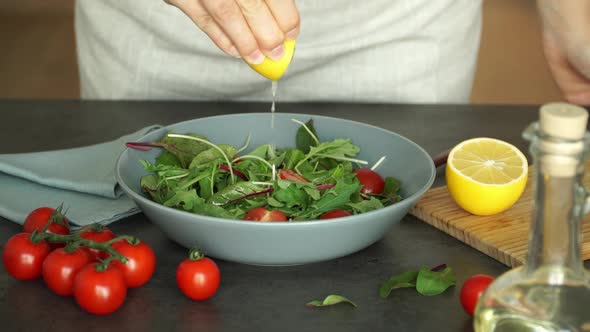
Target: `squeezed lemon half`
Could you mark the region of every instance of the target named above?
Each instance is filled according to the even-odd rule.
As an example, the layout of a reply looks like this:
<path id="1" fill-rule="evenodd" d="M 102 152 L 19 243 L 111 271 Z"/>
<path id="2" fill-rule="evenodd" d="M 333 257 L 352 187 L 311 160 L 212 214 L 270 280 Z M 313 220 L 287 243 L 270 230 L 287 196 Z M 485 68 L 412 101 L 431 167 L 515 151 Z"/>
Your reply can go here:
<path id="1" fill-rule="evenodd" d="M 475 215 L 491 215 L 507 210 L 520 198 L 526 186 L 528 169 L 527 159 L 519 149 L 508 143 L 500 140 L 489 138 L 474 138 L 463 142 L 454 147 L 449 154 L 446 167 L 446 178 L 448 190 L 455 201 L 461 208 Z"/>
<path id="2" fill-rule="evenodd" d="M 248 64 L 249 66 L 261 75 L 272 81 L 276 81 L 282 77 L 286 71 L 293 57 L 296 43 L 295 40 L 287 40 L 284 42 L 285 48 L 285 52 L 283 57 L 279 61 L 275 61 L 270 59 L 266 57 L 262 63 L 256 65 Z"/>

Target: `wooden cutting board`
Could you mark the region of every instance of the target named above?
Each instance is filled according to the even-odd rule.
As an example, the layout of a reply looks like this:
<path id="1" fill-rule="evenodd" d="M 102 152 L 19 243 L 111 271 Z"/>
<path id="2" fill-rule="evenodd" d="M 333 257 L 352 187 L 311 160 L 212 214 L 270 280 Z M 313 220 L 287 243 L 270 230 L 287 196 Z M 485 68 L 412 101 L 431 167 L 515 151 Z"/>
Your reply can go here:
<path id="1" fill-rule="evenodd" d="M 529 170 L 529 177 L 525 191 L 516 204 L 504 212 L 490 216 L 475 216 L 461 209 L 450 196 L 446 186 L 430 189 L 410 212 L 414 216 L 499 261 L 511 267 L 523 264 L 527 253 L 529 224 L 531 220 L 533 185 L 533 170 L 532 166 Z M 583 238 L 582 253 L 584 261 L 590 258 L 590 216 L 586 216 L 583 225 Z M 586 163 L 585 187 L 590 187 L 590 163 Z"/>

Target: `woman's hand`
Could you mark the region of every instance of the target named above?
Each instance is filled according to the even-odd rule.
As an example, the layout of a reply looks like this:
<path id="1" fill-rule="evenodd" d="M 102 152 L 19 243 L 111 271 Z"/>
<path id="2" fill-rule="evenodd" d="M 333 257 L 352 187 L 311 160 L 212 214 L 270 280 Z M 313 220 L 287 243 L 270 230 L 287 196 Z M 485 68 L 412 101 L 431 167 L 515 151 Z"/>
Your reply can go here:
<path id="1" fill-rule="evenodd" d="M 205 32 L 220 49 L 232 56 L 244 58 L 250 64 L 260 64 L 266 56 L 274 60 L 280 60 L 284 54 L 284 48 L 283 44 L 285 39 L 295 39 L 299 32 L 299 14 L 295 4 L 295 0 L 164 0 L 168 3 L 182 10 L 201 30 Z"/>
<path id="2" fill-rule="evenodd" d="M 584 105 L 590 105 L 590 1 L 586 0 L 536 0 L 543 25 L 543 38 L 545 55 L 550 69 L 557 84 L 568 102 Z"/>

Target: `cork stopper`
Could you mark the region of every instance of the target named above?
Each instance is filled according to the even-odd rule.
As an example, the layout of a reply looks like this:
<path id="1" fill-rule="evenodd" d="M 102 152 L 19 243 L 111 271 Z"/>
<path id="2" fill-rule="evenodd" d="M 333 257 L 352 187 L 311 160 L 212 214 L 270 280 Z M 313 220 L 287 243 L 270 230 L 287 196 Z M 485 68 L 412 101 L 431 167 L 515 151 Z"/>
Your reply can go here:
<path id="1" fill-rule="evenodd" d="M 582 107 L 577 106 L 565 103 L 552 103 L 541 106 L 540 110 L 540 117 L 539 126 L 541 132 L 553 138 L 566 140 L 561 142 L 553 140 L 540 140 L 539 145 L 540 149 L 544 152 L 541 158 L 541 169 L 545 174 L 556 177 L 575 177 L 578 171 L 581 160 L 581 154 L 584 149 L 584 140 L 588 118 L 588 112 Z"/>
<path id="2" fill-rule="evenodd" d="M 567 103 L 550 103 L 540 107 L 540 128 L 542 132 L 552 137 L 570 140 L 579 140 L 583 138 L 586 132 L 588 117 L 588 113 L 585 108 Z"/>

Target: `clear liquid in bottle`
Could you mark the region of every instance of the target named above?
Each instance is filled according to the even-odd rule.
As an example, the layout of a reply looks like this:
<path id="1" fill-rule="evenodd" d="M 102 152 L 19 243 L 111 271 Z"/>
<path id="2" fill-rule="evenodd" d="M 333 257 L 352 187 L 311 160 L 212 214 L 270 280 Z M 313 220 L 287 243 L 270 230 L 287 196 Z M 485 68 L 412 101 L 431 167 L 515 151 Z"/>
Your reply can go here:
<path id="1" fill-rule="evenodd" d="M 530 126 L 525 133 L 525 138 L 532 140 L 530 148 L 535 170 L 534 201 L 530 228 L 527 259 L 524 265 L 511 270 L 497 278 L 488 288 L 479 300 L 474 317 L 474 329 L 479 332 L 504 331 L 525 332 L 590 331 L 590 277 L 583 264 L 581 253 L 581 224 L 588 198 L 588 194 L 582 183 L 585 156 L 588 149 L 588 135 L 586 131 L 588 115 L 585 109 L 568 104 L 558 103 L 543 106 L 540 111 L 540 121 Z"/>

